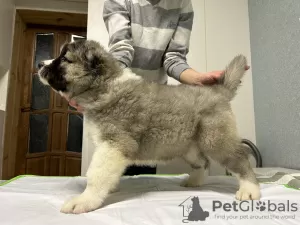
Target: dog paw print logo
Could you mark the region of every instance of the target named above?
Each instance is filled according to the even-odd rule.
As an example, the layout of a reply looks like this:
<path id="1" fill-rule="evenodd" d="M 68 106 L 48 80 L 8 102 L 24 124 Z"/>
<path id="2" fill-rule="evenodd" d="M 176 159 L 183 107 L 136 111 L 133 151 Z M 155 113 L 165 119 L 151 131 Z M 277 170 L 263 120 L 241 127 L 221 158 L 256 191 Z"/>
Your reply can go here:
<path id="1" fill-rule="evenodd" d="M 264 202 L 259 201 L 258 203 L 257 201 L 256 208 L 256 209 L 262 212 L 266 210 L 266 203 Z"/>
<path id="2" fill-rule="evenodd" d="M 181 221 L 184 223 L 195 222 L 200 221 L 204 221 L 209 217 L 209 213 L 208 211 L 204 211 L 200 205 L 199 197 L 189 197 L 178 206 L 184 207 L 183 208 L 183 215 L 184 219 Z"/>

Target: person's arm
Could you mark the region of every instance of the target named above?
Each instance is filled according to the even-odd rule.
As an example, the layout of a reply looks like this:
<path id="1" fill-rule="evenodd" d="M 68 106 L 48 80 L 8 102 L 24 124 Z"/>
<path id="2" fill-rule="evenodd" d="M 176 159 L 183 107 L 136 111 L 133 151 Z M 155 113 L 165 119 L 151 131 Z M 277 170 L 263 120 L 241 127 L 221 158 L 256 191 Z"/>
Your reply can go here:
<path id="1" fill-rule="evenodd" d="M 120 62 L 126 67 L 130 67 L 132 62 L 134 53 L 134 49 L 132 43 L 132 37 L 130 23 L 130 11 L 129 7 L 131 7 L 126 4 L 126 0 L 105 0 L 104 4 L 103 13 L 103 18 L 107 30 L 109 35 L 109 52 Z"/>
<path id="2" fill-rule="evenodd" d="M 183 5 L 180 12 L 179 23 L 178 21 L 177 27 L 165 53 L 164 60 L 164 68 L 168 75 L 176 79 L 176 80 L 180 81 L 180 76 L 182 72 L 188 69 L 192 69 L 189 66 L 186 61 L 186 57 L 189 51 L 189 45 L 191 32 L 193 24 L 194 17 L 194 13 L 192 4 L 190 0 L 184 0 Z"/>
<path id="3" fill-rule="evenodd" d="M 193 69 L 188 65 L 186 57 L 189 51 L 189 45 L 191 33 L 193 25 L 194 17 L 194 13 L 192 4 L 191 0 L 184 0 L 182 8 L 180 14 L 178 25 L 166 51 L 164 59 L 164 67 L 166 71 L 169 76 L 174 78 L 182 83 L 194 85 L 210 84 L 215 82 L 215 80 L 222 75 L 223 71 L 216 71 L 205 73 L 198 72 Z"/>

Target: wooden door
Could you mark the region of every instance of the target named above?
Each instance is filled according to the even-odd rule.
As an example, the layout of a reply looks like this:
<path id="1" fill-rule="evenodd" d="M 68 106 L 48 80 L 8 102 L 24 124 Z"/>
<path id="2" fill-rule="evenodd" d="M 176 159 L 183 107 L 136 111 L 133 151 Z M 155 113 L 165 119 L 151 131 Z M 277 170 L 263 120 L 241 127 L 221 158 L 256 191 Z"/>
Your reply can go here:
<path id="1" fill-rule="evenodd" d="M 83 120 L 82 115 L 72 108 L 68 106 L 67 101 L 62 98 L 49 87 L 42 84 L 37 75 L 37 65 L 42 60 L 51 59 L 58 56 L 61 46 L 65 43 L 75 39 L 85 38 L 85 34 L 76 32 L 70 30 L 66 31 L 52 28 L 46 29 L 28 28 L 25 32 L 25 51 L 23 65 L 23 70 L 21 106 L 20 127 L 17 137 L 17 142 L 16 169 L 15 167 L 16 174 L 27 174 L 53 176 L 75 176 L 80 175 L 81 169 L 82 136 L 83 132 Z"/>

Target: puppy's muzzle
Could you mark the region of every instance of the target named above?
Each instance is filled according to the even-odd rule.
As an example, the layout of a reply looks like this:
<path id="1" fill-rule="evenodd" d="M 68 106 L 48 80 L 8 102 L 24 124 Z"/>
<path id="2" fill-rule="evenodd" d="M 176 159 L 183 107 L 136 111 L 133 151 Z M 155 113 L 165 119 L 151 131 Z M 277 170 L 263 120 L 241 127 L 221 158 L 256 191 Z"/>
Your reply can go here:
<path id="1" fill-rule="evenodd" d="M 51 60 L 45 60 L 38 63 L 38 69 L 44 68 L 43 67 L 51 64 L 53 60 L 54 59 L 49 59 Z"/>
<path id="2" fill-rule="evenodd" d="M 44 65 L 45 67 L 45 63 L 42 61 L 43 62 L 39 62 L 38 65 L 38 69 L 41 69 Z"/>

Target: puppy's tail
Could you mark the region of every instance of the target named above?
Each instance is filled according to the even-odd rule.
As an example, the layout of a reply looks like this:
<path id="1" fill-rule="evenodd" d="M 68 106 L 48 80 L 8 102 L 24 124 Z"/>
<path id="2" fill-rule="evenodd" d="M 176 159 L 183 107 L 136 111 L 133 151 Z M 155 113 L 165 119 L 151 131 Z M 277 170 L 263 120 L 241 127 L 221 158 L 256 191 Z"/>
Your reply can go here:
<path id="1" fill-rule="evenodd" d="M 244 75 L 246 71 L 245 69 L 247 65 L 247 61 L 246 57 L 242 55 L 238 55 L 232 60 L 226 68 L 224 74 L 220 78 L 218 83 L 222 85 L 229 91 L 230 99 L 232 99 L 235 95 L 238 88 L 240 86 L 241 80 Z"/>

